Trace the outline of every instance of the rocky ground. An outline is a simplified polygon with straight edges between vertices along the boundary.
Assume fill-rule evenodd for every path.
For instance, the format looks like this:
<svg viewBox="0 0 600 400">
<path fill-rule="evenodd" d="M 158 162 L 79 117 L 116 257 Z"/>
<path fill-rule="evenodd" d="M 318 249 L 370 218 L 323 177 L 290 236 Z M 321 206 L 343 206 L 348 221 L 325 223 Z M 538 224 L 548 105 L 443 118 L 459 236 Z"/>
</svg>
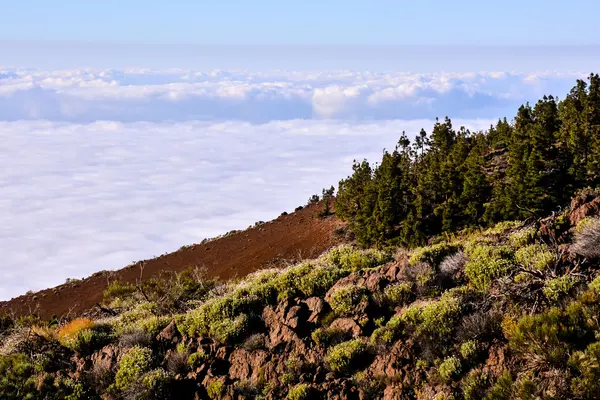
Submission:
<svg viewBox="0 0 600 400">
<path fill-rule="evenodd" d="M 0 353 L 0 398 L 137 399 L 284 399 L 589 399 L 600 398 L 600 279 L 597 272 L 600 255 L 600 194 L 589 189 L 579 194 L 566 211 L 541 219 L 536 216 L 522 222 L 505 222 L 488 229 L 469 229 L 432 240 L 429 246 L 410 250 L 399 248 L 361 250 L 349 245 L 334 248 L 319 257 L 280 269 L 265 269 L 234 281 L 220 281 L 193 270 L 136 284 L 114 281 L 105 290 L 101 308 L 73 319 L 41 320 L 31 317 L 0 320 L 2 335 Z"/>
</svg>

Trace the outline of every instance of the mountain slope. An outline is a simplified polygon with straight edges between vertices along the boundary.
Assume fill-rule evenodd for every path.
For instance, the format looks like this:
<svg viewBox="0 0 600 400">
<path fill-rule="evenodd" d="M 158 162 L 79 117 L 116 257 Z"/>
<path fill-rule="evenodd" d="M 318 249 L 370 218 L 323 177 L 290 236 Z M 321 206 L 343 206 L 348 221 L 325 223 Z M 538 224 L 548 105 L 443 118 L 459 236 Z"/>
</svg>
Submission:
<svg viewBox="0 0 600 400">
<path fill-rule="evenodd" d="M 335 237 L 334 230 L 344 225 L 333 217 L 321 219 L 316 216 L 323 206 L 318 202 L 296 212 L 280 216 L 274 220 L 243 231 L 234 232 L 224 237 L 201 244 L 186 246 L 177 251 L 131 265 L 120 270 L 99 272 L 88 278 L 71 282 L 54 288 L 43 290 L 37 293 L 20 296 L 9 301 L 0 302 L 0 314 L 19 316 L 35 313 L 45 320 L 54 314 L 60 317 L 67 314 L 74 315 L 90 309 L 102 300 L 102 295 L 109 281 L 117 280 L 128 283 L 134 283 L 141 278 L 146 279 L 155 277 L 162 271 L 180 272 L 189 267 L 205 267 L 207 277 L 225 279 L 238 278 L 265 267 L 278 266 L 304 258 L 314 258 L 337 243 L 340 239 Z"/>
</svg>

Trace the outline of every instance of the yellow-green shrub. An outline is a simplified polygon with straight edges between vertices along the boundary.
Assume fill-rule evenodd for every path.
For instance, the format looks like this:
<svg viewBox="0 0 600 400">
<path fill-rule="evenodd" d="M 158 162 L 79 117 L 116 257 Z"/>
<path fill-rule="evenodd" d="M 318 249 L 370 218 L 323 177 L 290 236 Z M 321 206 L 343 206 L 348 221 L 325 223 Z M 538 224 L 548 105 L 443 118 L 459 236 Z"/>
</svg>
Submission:
<svg viewBox="0 0 600 400">
<path fill-rule="evenodd" d="M 533 269 L 543 271 L 549 269 L 555 261 L 555 256 L 546 245 L 539 245 L 534 244 L 522 247 L 515 252 L 515 261 L 520 264 L 529 269 Z"/>
<path fill-rule="evenodd" d="M 338 315 L 345 315 L 352 314 L 357 307 L 364 306 L 369 302 L 368 292 L 364 287 L 347 285 L 337 288 L 331 296 L 329 303 L 333 311 Z"/>
<path fill-rule="evenodd" d="M 452 356 L 445 359 L 442 362 L 439 366 L 438 369 L 440 376 L 444 381 L 448 381 L 460 374 L 461 370 L 461 364 L 460 360 L 456 357 Z"/>
<path fill-rule="evenodd" d="M 423 338 L 430 340 L 440 340 L 451 334 L 454 328 L 457 319 L 460 315 L 461 309 L 461 301 L 449 293 L 445 293 L 439 300 L 426 304 L 419 304 L 409 307 L 402 316 L 403 321 L 406 325 L 415 327 L 415 334 Z"/>
<path fill-rule="evenodd" d="M 496 279 L 509 273 L 514 268 L 513 253 L 509 247 L 505 246 L 498 246 L 478 245 L 473 248 L 468 255 L 469 259 L 465 266 L 465 273 L 470 281 L 477 289 L 482 290 L 488 289 L 492 282 Z"/>
<path fill-rule="evenodd" d="M 287 398 L 289 400 L 305 400 L 309 398 L 310 394 L 310 390 L 308 385 L 306 384 L 299 384 L 290 389 L 288 393 Z"/>
<path fill-rule="evenodd" d="M 359 339 L 356 339 L 341 343 L 329 349 L 326 358 L 326 360 L 332 370 L 338 372 L 348 372 L 359 365 L 361 360 L 368 352 L 368 345 Z"/>
<path fill-rule="evenodd" d="M 566 275 L 561 277 L 560 277 L 546 281 L 543 290 L 544 295 L 550 300 L 554 301 L 558 301 L 570 294 L 575 286 L 576 286 L 579 281 L 570 275 Z"/>
<path fill-rule="evenodd" d="M 344 270 L 349 271 L 355 271 L 372 268 L 376 267 L 392 260 L 390 253 L 374 249 L 361 250 L 355 249 L 349 246 L 341 246 L 330 251 L 325 257 L 326 260 Z"/>
<path fill-rule="evenodd" d="M 119 364 L 115 379 L 115 387 L 120 390 L 125 390 L 140 380 L 144 374 L 150 371 L 152 363 L 152 350 L 135 346 L 128 351 L 122 358 Z"/>
<path fill-rule="evenodd" d="M 415 265 L 420 262 L 426 263 L 434 267 L 437 267 L 445 257 L 458 251 L 463 247 L 457 243 L 447 243 L 443 242 L 434 245 L 418 248 L 412 251 L 409 259 L 410 265 Z"/>
</svg>

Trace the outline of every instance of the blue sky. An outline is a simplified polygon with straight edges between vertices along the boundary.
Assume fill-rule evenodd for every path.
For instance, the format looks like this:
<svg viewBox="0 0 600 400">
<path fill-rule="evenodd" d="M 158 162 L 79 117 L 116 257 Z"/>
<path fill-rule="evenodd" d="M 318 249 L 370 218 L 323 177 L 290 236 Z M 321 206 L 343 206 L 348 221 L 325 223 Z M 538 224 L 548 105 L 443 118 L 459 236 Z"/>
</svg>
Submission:
<svg viewBox="0 0 600 400">
<path fill-rule="evenodd" d="M 185 0 L 107 0 L 99 2 L 75 0 L 31 0 L 9 1 L 5 0 L 0 15 L 0 40 L 73 40 L 147 43 L 226 44 L 298 44 L 319 45 L 323 44 L 406 45 L 465 45 L 566 45 L 599 44 L 597 17 L 600 13 L 600 2 L 593 0 L 519 0 L 491 1 L 469 0 L 457 1 L 435 0 L 408 1 L 388 0 L 357 1 L 349 0 L 314 0 L 292 1 L 270 0 L 231 0 L 209 1 Z"/>
</svg>

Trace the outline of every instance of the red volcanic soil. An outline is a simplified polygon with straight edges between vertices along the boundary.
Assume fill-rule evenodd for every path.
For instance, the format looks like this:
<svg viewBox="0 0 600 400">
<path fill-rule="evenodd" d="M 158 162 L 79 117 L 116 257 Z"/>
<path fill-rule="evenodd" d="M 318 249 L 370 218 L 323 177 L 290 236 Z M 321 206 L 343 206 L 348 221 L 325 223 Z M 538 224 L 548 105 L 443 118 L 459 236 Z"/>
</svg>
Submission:
<svg viewBox="0 0 600 400">
<path fill-rule="evenodd" d="M 279 216 L 277 219 L 209 242 L 185 247 L 177 251 L 131 265 L 120 270 L 107 273 L 97 273 L 88 278 L 31 294 L 20 296 L 9 301 L 0 302 L 0 314 L 19 316 L 34 313 L 47 320 L 53 314 L 60 316 L 79 314 L 92 308 L 102 301 L 103 293 L 108 283 L 108 274 L 111 281 L 116 280 L 133 283 L 140 279 L 140 265 L 144 265 L 142 279 L 148 279 L 166 270 L 180 272 L 191 266 L 206 267 L 207 276 L 228 279 L 242 277 L 261 268 L 281 266 L 304 258 L 313 258 L 342 241 L 336 230 L 344 225 L 336 217 L 318 218 L 317 214 L 322 208 L 320 204 L 312 204 L 297 212 Z"/>
</svg>

